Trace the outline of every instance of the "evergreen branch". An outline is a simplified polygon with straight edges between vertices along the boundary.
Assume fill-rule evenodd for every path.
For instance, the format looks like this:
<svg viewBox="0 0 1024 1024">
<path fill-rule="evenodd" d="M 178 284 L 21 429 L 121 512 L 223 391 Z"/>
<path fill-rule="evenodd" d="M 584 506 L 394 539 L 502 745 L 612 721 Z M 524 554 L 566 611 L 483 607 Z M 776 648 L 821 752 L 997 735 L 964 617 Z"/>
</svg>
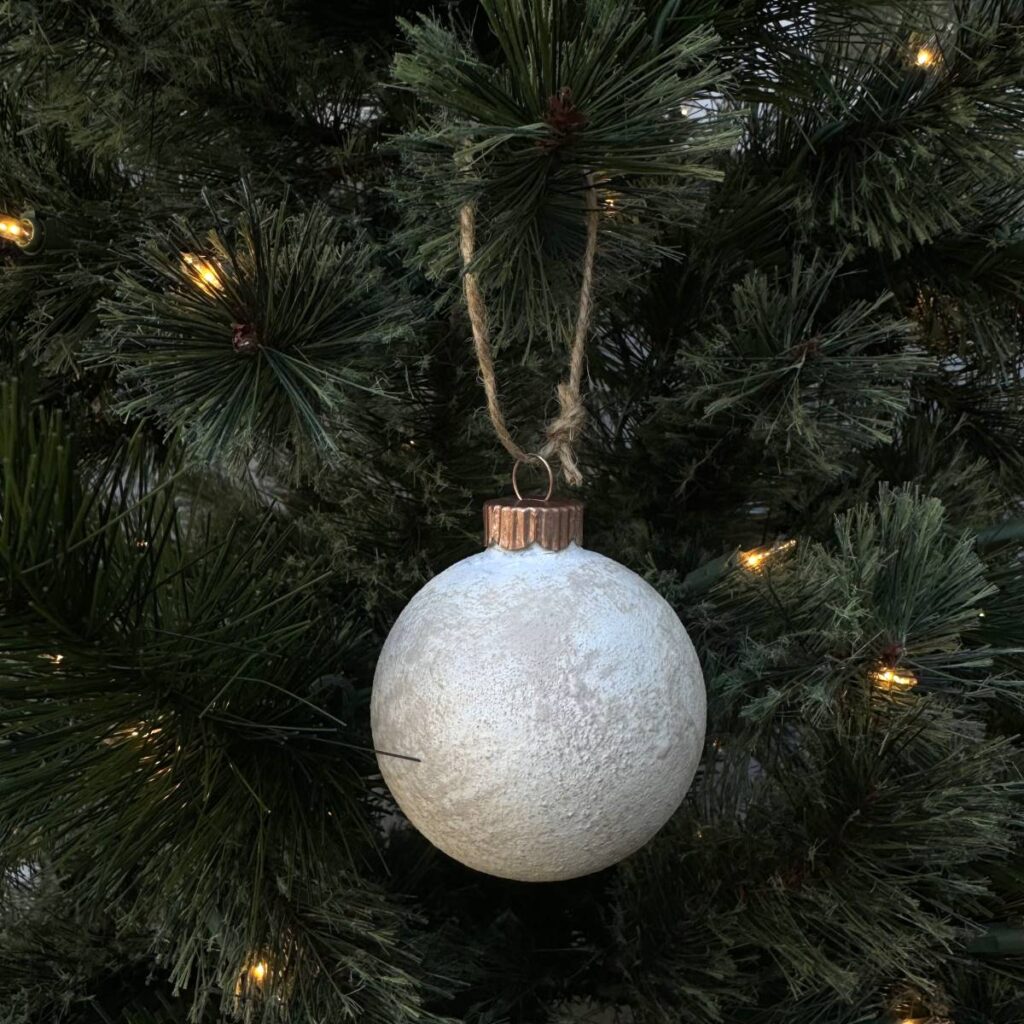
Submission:
<svg viewBox="0 0 1024 1024">
<path fill-rule="evenodd" d="M 82 467 L 58 417 L 31 410 L 26 399 L 7 387 L 2 407 L 3 599 L 0 609 L 3 784 L 0 788 L 0 824 L 4 865 L 32 863 L 43 843 L 53 842 L 48 868 L 67 883 L 70 897 L 81 910 L 104 906 L 170 964 L 176 983 L 190 986 L 199 1014 L 213 984 L 234 1000 L 235 986 L 260 951 L 281 948 L 282 961 L 293 957 L 290 944 L 321 943 L 332 975 L 358 978 L 345 999 L 397 1024 L 416 1001 L 416 983 L 380 960 L 372 950 L 392 943 L 394 915 L 357 873 L 374 853 L 369 824 L 360 805 L 358 768 L 338 755 L 338 718 L 305 696 L 352 641 L 352 626 L 323 621 L 313 588 L 322 576 L 289 555 L 287 530 L 214 515 L 196 495 L 179 511 L 172 488 L 153 486 L 153 471 L 139 446 L 99 467 Z M 297 893 L 312 885 L 321 895 L 313 905 L 340 907 L 321 923 L 300 917 L 285 930 L 278 909 L 285 878 Z M 315 971 L 295 995 L 301 1005 L 320 1006 Z M 255 638 L 241 656 L 233 640 L 240 630 Z M 365 907 L 365 928 L 348 923 L 357 905 Z M 259 1001 L 263 1019 L 272 1019 L 280 1003 Z"/>
<path fill-rule="evenodd" d="M 263 467 L 287 451 L 296 478 L 345 453 L 358 453 L 381 422 L 380 402 L 387 399 L 379 384 L 386 346 L 403 335 L 413 321 L 411 309 L 399 294 L 387 294 L 366 240 L 341 243 L 338 229 L 321 206 L 291 217 L 283 204 L 272 210 L 242 188 L 235 225 L 218 227 L 203 237 L 182 223 L 162 246 L 150 245 L 135 277 L 122 273 L 118 298 L 106 306 L 104 340 L 93 349 L 93 361 L 118 368 L 126 391 L 118 407 L 122 413 L 152 415 L 169 430 L 183 431 L 197 457 L 238 466 L 250 460 Z"/>
<path fill-rule="evenodd" d="M 700 28 L 669 45 L 655 46 L 645 21 L 631 4 L 594 0 L 565 8 L 548 0 L 536 6 L 496 0 L 484 5 L 501 54 L 495 67 L 434 21 L 403 25 L 413 50 L 395 60 L 395 80 L 437 110 L 419 129 L 399 136 L 394 143 L 406 159 L 406 172 L 395 181 L 394 194 L 408 213 L 403 240 L 416 263 L 435 279 L 450 282 L 458 268 L 455 228 L 460 208 L 471 202 L 478 210 L 479 235 L 474 267 L 494 313 L 495 330 L 519 337 L 551 336 L 553 324 L 568 317 L 584 241 L 583 181 L 591 174 L 611 215 L 601 227 L 600 262 L 601 291 L 614 295 L 665 250 L 656 244 L 660 233 L 684 210 L 695 186 L 719 176 L 708 160 L 735 138 L 727 119 L 708 109 L 703 116 L 686 117 L 684 105 L 723 88 L 724 79 L 710 57 L 714 35 Z M 429 205 L 416 198 L 430 195 Z"/>
</svg>

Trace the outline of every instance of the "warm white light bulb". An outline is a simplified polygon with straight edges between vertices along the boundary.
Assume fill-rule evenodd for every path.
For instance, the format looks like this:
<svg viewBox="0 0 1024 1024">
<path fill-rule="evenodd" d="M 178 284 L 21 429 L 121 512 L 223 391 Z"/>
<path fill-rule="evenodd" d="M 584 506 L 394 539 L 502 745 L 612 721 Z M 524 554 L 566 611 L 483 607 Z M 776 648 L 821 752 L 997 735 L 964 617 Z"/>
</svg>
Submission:
<svg viewBox="0 0 1024 1024">
<path fill-rule="evenodd" d="M 32 242 L 34 235 L 34 228 L 31 221 L 17 218 L 7 215 L 0 215 L 0 240 L 8 240 L 23 248 L 27 246 Z"/>
<path fill-rule="evenodd" d="M 886 692 L 910 690 L 918 684 L 918 679 L 913 673 L 901 671 L 894 667 L 883 665 L 871 672 L 870 677 L 876 688 Z"/>
<path fill-rule="evenodd" d="M 797 542 L 794 538 L 766 548 L 757 548 L 744 551 L 739 553 L 739 562 L 747 571 L 758 572 L 770 558 L 793 549 Z"/>
<path fill-rule="evenodd" d="M 222 290 L 223 282 L 215 265 L 210 261 L 193 253 L 182 253 L 182 261 L 189 274 L 200 289 L 208 293 Z"/>
<path fill-rule="evenodd" d="M 761 550 L 755 549 L 748 551 L 742 552 L 740 558 L 744 567 L 752 571 L 757 570 L 768 556 L 768 552 Z"/>
</svg>

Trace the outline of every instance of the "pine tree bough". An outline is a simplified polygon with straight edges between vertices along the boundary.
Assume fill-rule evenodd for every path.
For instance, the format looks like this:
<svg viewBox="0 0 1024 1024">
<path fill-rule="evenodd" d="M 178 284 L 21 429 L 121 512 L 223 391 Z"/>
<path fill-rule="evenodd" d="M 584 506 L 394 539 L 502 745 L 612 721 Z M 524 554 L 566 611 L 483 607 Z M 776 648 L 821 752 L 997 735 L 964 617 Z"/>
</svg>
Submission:
<svg viewBox="0 0 1024 1024">
<path fill-rule="evenodd" d="M 38 0 L 0 5 L 0 211 L 34 236 L 0 235 L 0 1024 L 443 1024 L 896 1024 L 1019 1024 L 1024 1018 L 1022 768 L 1024 701 L 1024 10 L 1019 0 L 726 3 L 715 0 L 472 0 L 326 4 L 266 0 Z M 653 841 L 612 869 L 538 887 L 485 878 L 431 848 L 402 817 L 377 772 L 370 730 L 371 682 L 384 639 L 412 594 L 478 548 L 479 504 L 507 489 L 509 468 L 482 399 L 462 290 L 474 285 L 493 368 L 489 383 L 510 451 L 547 453 L 588 504 L 588 546 L 643 575 L 686 625 L 708 687 L 708 738 L 686 799 Z M 475 217 L 470 259 L 459 249 L 462 210 Z"/>
</svg>

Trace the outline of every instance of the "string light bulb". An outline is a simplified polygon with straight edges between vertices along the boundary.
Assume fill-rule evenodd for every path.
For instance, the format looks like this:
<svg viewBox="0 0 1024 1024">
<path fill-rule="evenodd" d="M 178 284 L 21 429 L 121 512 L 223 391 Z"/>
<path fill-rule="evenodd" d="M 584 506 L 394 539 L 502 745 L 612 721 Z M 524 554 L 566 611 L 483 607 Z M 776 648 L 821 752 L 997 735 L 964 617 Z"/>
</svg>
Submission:
<svg viewBox="0 0 1024 1024">
<path fill-rule="evenodd" d="M 741 552 L 740 559 L 741 564 L 747 569 L 751 571 L 758 571 L 764 562 L 769 556 L 769 551 L 766 549 L 752 549 L 752 550 Z"/>
<path fill-rule="evenodd" d="M 910 690 L 918 684 L 918 679 L 914 674 L 893 666 L 882 665 L 871 671 L 870 678 L 876 689 L 886 692 L 904 692 Z"/>
<path fill-rule="evenodd" d="M 270 980 L 272 972 L 269 962 L 264 959 L 248 961 L 238 974 L 235 985 L 235 996 L 239 999 L 252 998 L 258 990 L 263 989 Z"/>
<path fill-rule="evenodd" d="M 911 1015 L 907 1015 L 907 1010 L 898 1008 L 894 1011 L 895 1015 L 893 1018 L 894 1024 L 953 1024 L 952 1019 L 944 1015 L 929 1014 L 921 1015 L 915 1011 L 911 1011 Z M 918 1007 L 919 1010 L 923 1010 L 923 1007 Z"/>
<path fill-rule="evenodd" d="M 220 273 L 213 262 L 193 253 L 186 252 L 182 254 L 182 261 L 189 275 L 200 288 L 209 294 L 223 290 L 223 283 Z"/>
<path fill-rule="evenodd" d="M 142 720 L 123 723 L 120 727 L 103 737 L 101 741 L 105 746 L 116 746 L 128 743 L 144 752 L 148 752 L 146 756 L 157 756 L 156 764 L 160 763 L 159 757 L 160 753 L 159 748 L 154 748 L 153 741 L 164 732 L 164 727 L 153 723 L 164 720 L 164 715 L 158 714 L 153 721 Z"/>
<path fill-rule="evenodd" d="M 890 1006 L 887 1016 L 894 1024 L 954 1024 L 949 1014 L 949 1008 L 943 1004 L 936 1004 L 933 996 L 926 1001 L 919 993 L 913 990 L 902 990 Z"/>
<path fill-rule="evenodd" d="M 20 248 L 26 248 L 31 245 L 35 237 L 35 226 L 30 219 L 23 217 L 19 218 L 4 214 L 0 214 L 0 239 L 12 242 Z"/>
<path fill-rule="evenodd" d="M 797 543 L 795 538 L 767 547 L 756 548 L 740 552 L 739 557 L 739 564 L 745 569 L 751 572 L 760 572 L 769 560 L 794 548 Z"/>
<path fill-rule="evenodd" d="M 916 51 L 915 62 L 919 67 L 929 67 L 934 65 L 937 60 L 936 54 L 931 50 L 925 47 L 921 47 Z"/>
</svg>

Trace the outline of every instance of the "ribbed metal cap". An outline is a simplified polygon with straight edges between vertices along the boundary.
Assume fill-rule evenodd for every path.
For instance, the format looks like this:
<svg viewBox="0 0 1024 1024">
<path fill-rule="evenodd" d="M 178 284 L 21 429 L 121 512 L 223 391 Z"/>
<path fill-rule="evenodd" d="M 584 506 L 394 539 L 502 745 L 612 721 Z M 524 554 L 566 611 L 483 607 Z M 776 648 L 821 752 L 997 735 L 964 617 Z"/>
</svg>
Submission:
<svg viewBox="0 0 1024 1024">
<path fill-rule="evenodd" d="M 484 547 L 497 545 L 506 550 L 522 550 L 536 543 L 551 551 L 563 550 L 571 543 L 582 544 L 584 504 L 580 501 L 568 499 L 543 500 L 538 499 L 497 498 L 487 501 L 484 506 Z"/>
</svg>

